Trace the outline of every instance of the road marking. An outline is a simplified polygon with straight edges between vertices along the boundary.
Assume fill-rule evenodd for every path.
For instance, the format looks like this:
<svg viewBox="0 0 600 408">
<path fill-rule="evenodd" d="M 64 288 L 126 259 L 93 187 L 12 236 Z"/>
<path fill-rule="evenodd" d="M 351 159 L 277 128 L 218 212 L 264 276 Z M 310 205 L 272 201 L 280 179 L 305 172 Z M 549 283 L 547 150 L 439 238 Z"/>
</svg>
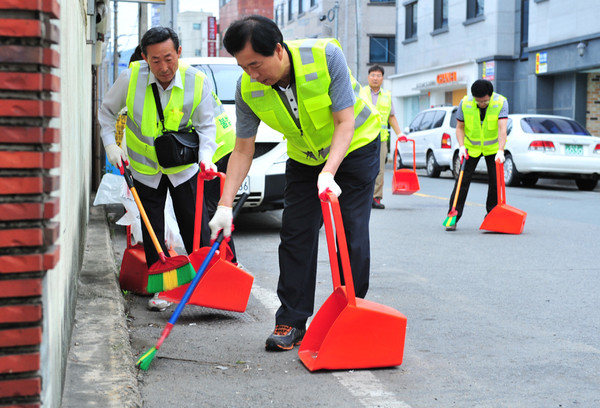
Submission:
<svg viewBox="0 0 600 408">
<path fill-rule="evenodd" d="M 443 197 L 431 195 L 420 193 L 414 193 L 415 196 L 418 196 L 426 198 L 433 198 L 435 199 L 447 201 L 449 197 Z M 468 206 L 485 207 L 485 205 L 480 203 L 469 202 L 465 202 L 465 205 Z"/>
<path fill-rule="evenodd" d="M 340 372 L 336 372 L 332 373 L 339 381 L 346 388 L 356 397 L 363 406 L 368 407 L 397 408 L 412 408 L 403 401 L 397 401 L 393 392 L 385 391 L 382 383 L 377 379 L 373 373 L 367 370 L 358 370 L 360 371 Z"/>
<path fill-rule="evenodd" d="M 394 393 L 385 391 L 382 383 L 368 370 L 359 370 L 361 371 L 341 372 L 334 372 L 332 373 L 345 388 L 358 399 L 361 404 L 366 407 L 399 408 L 411 408 L 410 405 L 396 399 Z M 256 284 L 253 284 L 252 291 L 253 296 L 269 311 L 274 314 L 280 306 L 280 302 L 277 296 L 273 291 L 263 288 Z"/>
</svg>

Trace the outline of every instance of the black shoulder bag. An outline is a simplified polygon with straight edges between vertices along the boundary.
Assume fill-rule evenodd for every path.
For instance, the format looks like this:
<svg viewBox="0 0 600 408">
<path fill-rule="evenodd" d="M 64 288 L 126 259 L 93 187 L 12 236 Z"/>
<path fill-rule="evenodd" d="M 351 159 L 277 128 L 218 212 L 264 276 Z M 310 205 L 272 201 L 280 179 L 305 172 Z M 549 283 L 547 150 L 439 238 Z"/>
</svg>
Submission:
<svg viewBox="0 0 600 408">
<path fill-rule="evenodd" d="M 155 148 L 159 164 L 165 168 L 173 167 L 195 163 L 198 163 L 199 147 L 199 137 L 193 127 L 191 127 L 191 132 L 187 131 L 167 131 L 165 128 L 163 111 L 156 83 L 153 83 L 152 86 L 159 117 L 162 125 L 163 134 L 155 139 Z"/>
</svg>

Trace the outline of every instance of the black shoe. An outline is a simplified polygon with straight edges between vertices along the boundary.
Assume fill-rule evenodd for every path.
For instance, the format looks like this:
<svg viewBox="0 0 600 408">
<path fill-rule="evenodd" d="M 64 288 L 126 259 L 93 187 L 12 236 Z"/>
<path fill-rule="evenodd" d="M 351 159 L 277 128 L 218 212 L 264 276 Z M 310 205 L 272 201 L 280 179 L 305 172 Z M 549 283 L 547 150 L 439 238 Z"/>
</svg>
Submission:
<svg viewBox="0 0 600 408">
<path fill-rule="evenodd" d="M 385 205 L 381 203 L 381 199 L 377 198 L 374 198 L 372 202 L 372 208 L 379 209 L 385 209 Z"/>
<path fill-rule="evenodd" d="M 296 345 L 300 345 L 307 329 L 300 329 L 285 325 L 277 324 L 274 331 L 267 339 L 265 346 L 266 350 L 275 351 L 291 350 Z"/>
</svg>

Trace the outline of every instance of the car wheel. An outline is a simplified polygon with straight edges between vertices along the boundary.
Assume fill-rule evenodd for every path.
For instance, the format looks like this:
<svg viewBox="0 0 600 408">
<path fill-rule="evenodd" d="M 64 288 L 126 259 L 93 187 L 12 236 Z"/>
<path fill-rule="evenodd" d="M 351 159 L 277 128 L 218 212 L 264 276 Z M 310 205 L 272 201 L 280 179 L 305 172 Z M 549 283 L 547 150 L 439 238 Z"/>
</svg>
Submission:
<svg viewBox="0 0 600 408">
<path fill-rule="evenodd" d="M 535 186 L 535 185 L 539 179 L 540 178 L 536 176 L 526 175 L 527 176 L 522 176 L 522 185 L 526 187 L 531 187 Z"/>
<path fill-rule="evenodd" d="M 453 176 L 455 180 L 457 180 L 459 176 L 460 172 L 461 162 L 458 153 L 454 156 L 453 163 Z"/>
<path fill-rule="evenodd" d="M 432 152 L 429 152 L 427 156 L 426 167 L 426 173 L 428 177 L 435 178 L 439 177 L 441 171 L 434 156 Z"/>
<path fill-rule="evenodd" d="M 397 154 L 396 169 L 400 169 L 404 168 L 404 166 L 401 155 L 399 150 L 398 149 Z"/>
<path fill-rule="evenodd" d="M 520 181 L 520 176 L 517 170 L 511 155 L 507 153 L 505 156 L 504 169 L 504 175 L 505 185 L 513 186 L 517 186 Z"/>
<path fill-rule="evenodd" d="M 595 189 L 597 185 L 598 181 L 597 179 L 576 179 L 575 181 L 578 188 L 583 191 L 591 191 Z"/>
</svg>

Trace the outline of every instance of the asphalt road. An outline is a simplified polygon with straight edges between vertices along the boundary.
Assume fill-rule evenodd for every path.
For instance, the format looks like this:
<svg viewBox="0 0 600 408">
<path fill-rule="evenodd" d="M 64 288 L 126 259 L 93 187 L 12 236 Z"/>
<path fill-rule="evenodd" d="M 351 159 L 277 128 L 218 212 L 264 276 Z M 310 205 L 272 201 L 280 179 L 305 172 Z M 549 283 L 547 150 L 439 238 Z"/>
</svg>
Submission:
<svg viewBox="0 0 600 408">
<path fill-rule="evenodd" d="M 473 182 L 463 217 L 456 232 L 445 232 L 443 226 L 453 182 L 448 171 L 438 180 L 420 176 L 421 190 L 411 196 L 391 195 L 391 168 L 387 170 L 384 196 L 385 210 L 373 210 L 371 217 L 372 276 L 368 300 L 395 308 L 408 318 L 403 365 L 394 368 L 309 372 L 298 359 L 297 351 L 272 353 L 264 351 L 264 341 L 274 327 L 274 312 L 279 305 L 275 293 L 278 274 L 277 250 L 280 212 L 244 214 L 237 220 L 235 234 L 239 260 L 254 277 L 254 285 L 244 314 L 188 305 L 148 371 L 137 374 L 145 407 L 344 407 L 600 407 L 600 295 L 600 258 L 598 247 L 600 232 L 599 188 L 592 192 L 578 192 L 573 182 L 540 181 L 535 188 L 507 188 L 507 203 L 528 213 L 524 230 L 519 236 L 479 231 L 485 212 L 485 183 Z M 145 311 L 146 297 L 130 294 L 126 294 L 132 349 L 136 357 L 154 345 L 175 307 L 162 312 Z M 324 231 L 321 232 L 316 311 L 331 293 L 332 285 Z M 119 263 L 124 246 L 123 227 L 116 230 L 115 255 Z M 394 333 L 376 340 L 381 344 L 395 343 Z M 348 337 L 370 327 L 348 327 Z"/>
</svg>

